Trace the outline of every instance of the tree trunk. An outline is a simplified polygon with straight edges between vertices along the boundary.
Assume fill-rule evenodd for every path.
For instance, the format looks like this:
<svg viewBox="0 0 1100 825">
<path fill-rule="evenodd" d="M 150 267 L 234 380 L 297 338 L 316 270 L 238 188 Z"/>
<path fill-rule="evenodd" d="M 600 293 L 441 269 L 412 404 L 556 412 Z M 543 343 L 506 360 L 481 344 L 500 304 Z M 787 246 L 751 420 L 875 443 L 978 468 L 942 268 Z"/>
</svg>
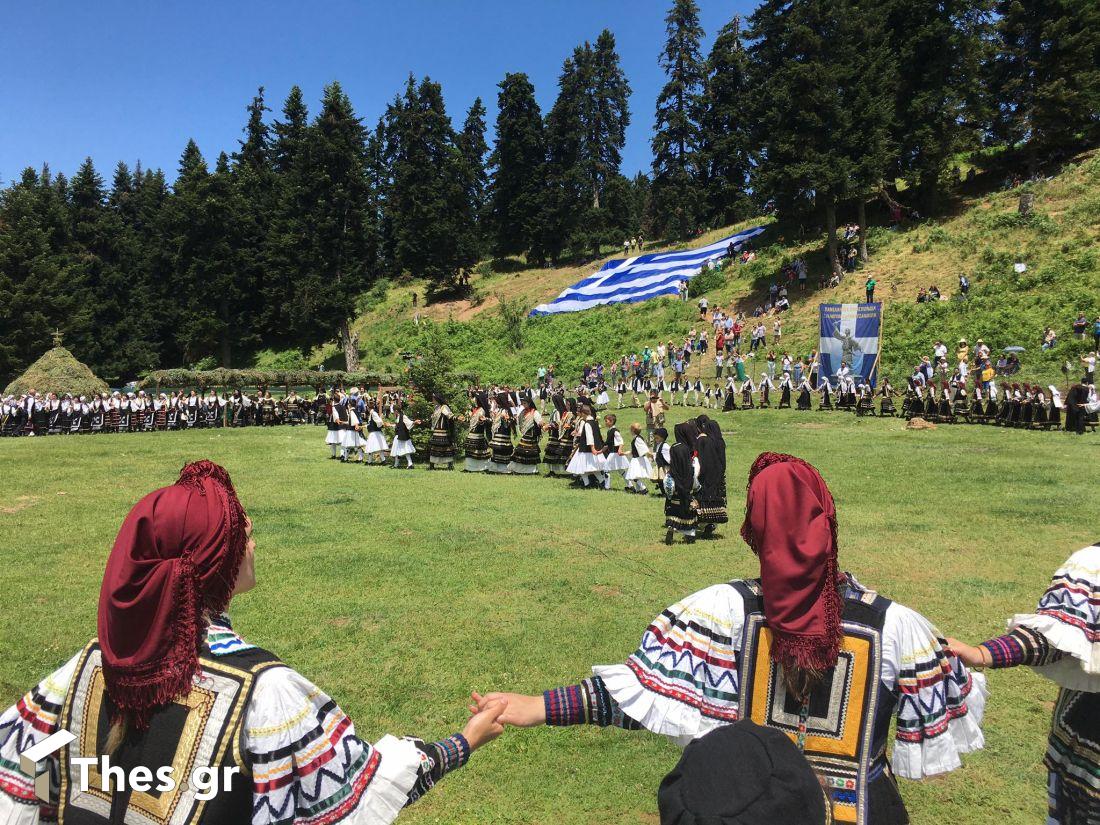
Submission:
<svg viewBox="0 0 1100 825">
<path fill-rule="evenodd" d="M 339 331 L 339 342 L 344 352 L 345 360 L 345 367 L 348 372 L 354 372 L 359 370 L 358 336 L 352 334 L 349 321 L 345 319 L 341 323 Z"/>
<path fill-rule="evenodd" d="M 837 254 L 836 225 L 836 208 L 835 199 L 830 195 L 826 200 L 825 211 L 827 230 L 827 253 L 831 271 L 838 280 L 842 277 L 842 271 Z"/>
<path fill-rule="evenodd" d="M 866 240 L 867 231 L 866 210 L 865 198 L 860 197 L 858 201 L 859 244 L 859 253 L 860 261 L 864 263 L 868 261 L 867 245 Z"/>
</svg>

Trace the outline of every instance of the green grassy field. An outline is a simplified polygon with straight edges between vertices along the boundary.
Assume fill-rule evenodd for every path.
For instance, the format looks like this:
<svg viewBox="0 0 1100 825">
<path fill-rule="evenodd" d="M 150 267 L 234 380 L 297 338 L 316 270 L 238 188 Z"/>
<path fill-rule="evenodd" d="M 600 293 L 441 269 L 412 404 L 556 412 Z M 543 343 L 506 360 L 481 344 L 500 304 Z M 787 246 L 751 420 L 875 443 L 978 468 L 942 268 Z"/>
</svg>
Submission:
<svg viewBox="0 0 1100 825">
<path fill-rule="evenodd" d="M 5 585 L 0 593 L 0 706 L 5 706 L 76 651 L 94 631 L 98 588 L 106 555 L 125 512 L 144 492 L 172 481 L 183 462 L 206 456 L 229 467 L 255 528 L 260 586 L 233 605 L 234 624 L 246 638 L 273 650 L 335 697 L 356 721 L 360 735 L 374 740 L 387 732 L 437 738 L 462 727 L 470 689 L 534 691 L 579 680 L 593 664 L 619 662 L 633 650 L 649 620 L 677 598 L 714 582 L 756 574 L 754 559 L 731 523 L 718 541 L 665 547 L 659 499 L 570 489 L 563 480 L 398 472 L 328 462 L 323 430 L 310 427 L 0 441 L 0 523 Z M 907 433 L 901 420 L 856 419 L 851 415 L 758 411 L 717 415 L 727 433 L 731 511 L 736 521 L 748 465 L 762 449 L 796 453 L 820 467 L 838 502 L 842 565 L 872 587 L 927 614 L 945 633 L 976 641 L 1001 631 L 1009 614 L 1031 609 L 1054 569 L 1072 551 L 1093 541 L 1100 493 L 1088 470 L 1100 456 L 1099 438 L 962 426 Z M 651 735 L 610 730 L 511 730 L 409 811 L 402 823 L 655 823 L 657 785 L 679 756 L 675 745 Z M 1028 670 L 992 673 L 986 749 L 946 778 L 901 785 L 914 823 L 1041 822 L 1045 798 L 1041 762 L 1055 689 Z M 625 411 L 619 422 L 641 417 L 639 411 Z"/>
</svg>

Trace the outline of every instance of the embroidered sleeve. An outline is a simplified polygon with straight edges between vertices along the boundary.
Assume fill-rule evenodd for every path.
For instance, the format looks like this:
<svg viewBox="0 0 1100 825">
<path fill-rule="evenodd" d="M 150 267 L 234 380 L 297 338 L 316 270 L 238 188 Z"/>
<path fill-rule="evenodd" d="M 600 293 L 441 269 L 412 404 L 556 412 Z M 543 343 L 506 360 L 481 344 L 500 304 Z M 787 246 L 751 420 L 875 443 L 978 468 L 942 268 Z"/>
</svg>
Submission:
<svg viewBox="0 0 1100 825">
<path fill-rule="evenodd" d="M 38 800 L 35 794 L 34 778 L 23 773 L 20 767 L 19 754 L 56 732 L 60 711 L 81 654 L 78 654 L 23 696 L 18 702 L 0 715 L 0 821 L 6 825 L 31 825 L 56 822 L 59 780 L 58 763 L 55 757 L 49 758 L 50 790 L 51 801 L 47 803 Z"/>
<path fill-rule="evenodd" d="M 547 726 L 565 726 L 581 724 L 592 724 L 601 727 L 614 726 L 632 730 L 640 729 L 640 723 L 624 714 L 618 704 L 608 691 L 602 678 L 595 676 L 575 685 L 544 691 L 544 698 Z"/>
<path fill-rule="evenodd" d="M 1038 632 L 1025 627 L 1018 627 L 1007 634 L 987 641 L 980 644 L 989 652 L 991 659 L 991 668 L 996 669 L 1011 667 L 1020 665 L 1037 666 L 1047 665 L 1061 658 L 1063 654 L 1056 649 L 1052 649 L 1044 636 Z"/>
<path fill-rule="evenodd" d="M 961 765 L 961 755 L 984 747 L 984 738 L 980 728 L 987 695 L 984 674 L 970 672 L 961 661 L 946 650 L 946 643 L 939 632 L 926 618 L 906 607 L 893 603 L 887 612 L 883 635 L 883 655 L 882 682 L 897 695 L 896 728 L 893 761 L 894 772 L 905 778 L 917 779 L 954 770 Z"/>
<path fill-rule="evenodd" d="M 602 680 L 605 689 L 622 714 L 651 731 L 672 737 L 683 744 L 716 728 L 739 720 L 739 660 L 740 639 L 744 618 L 744 602 L 737 589 L 723 583 L 699 591 L 667 609 L 651 623 L 644 633 L 639 647 L 624 664 L 593 667 L 593 673 Z"/>
<path fill-rule="evenodd" d="M 257 682 L 245 719 L 246 756 L 253 772 L 253 825 L 325 824 L 363 821 L 385 825 L 395 820 L 403 808 L 424 794 L 449 771 L 465 763 L 469 756 L 469 745 L 460 735 L 426 745 L 420 740 L 387 735 L 373 745 L 359 738 L 351 721 L 331 698 L 290 668 L 276 668 L 264 673 Z"/>
</svg>

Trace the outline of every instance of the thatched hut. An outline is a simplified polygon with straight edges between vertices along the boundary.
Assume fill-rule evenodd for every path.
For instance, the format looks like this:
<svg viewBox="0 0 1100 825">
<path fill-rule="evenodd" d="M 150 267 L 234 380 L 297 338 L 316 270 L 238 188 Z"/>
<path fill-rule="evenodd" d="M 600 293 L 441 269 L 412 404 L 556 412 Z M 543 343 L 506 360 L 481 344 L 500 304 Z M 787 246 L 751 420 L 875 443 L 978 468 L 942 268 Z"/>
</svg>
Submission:
<svg viewBox="0 0 1100 825">
<path fill-rule="evenodd" d="M 40 395 L 51 392 L 59 394 L 69 393 L 75 396 L 88 396 L 108 391 L 108 385 L 93 373 L 89 367 L 76 359 L 71 352 L 61 346 L 59 339 L 55 338 L 55 346 L 30 365 L 24 373 L 9 384 L 5 390 L 5 394 L 20 395 L 33 388 Z"/>
</svg>

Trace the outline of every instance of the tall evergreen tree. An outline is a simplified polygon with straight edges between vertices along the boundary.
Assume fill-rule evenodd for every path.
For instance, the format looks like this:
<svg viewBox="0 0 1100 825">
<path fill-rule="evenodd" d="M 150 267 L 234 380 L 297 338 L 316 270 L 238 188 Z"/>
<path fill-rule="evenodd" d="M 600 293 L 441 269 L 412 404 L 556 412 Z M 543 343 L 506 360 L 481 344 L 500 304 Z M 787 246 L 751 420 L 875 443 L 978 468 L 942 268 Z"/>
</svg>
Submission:
<svg viewBox="0 0 1100 825">
<path fill-rule="evenodd" d="M 295 306 L 299 338 L 304 344 L 329 339 L 334 332 L 344 353 L 347 370 L 356 370 L 359 364 L 358 337 L 352 330 L 356 298 L 376 277 L 378 244 L 365 168 L 365 147 L 366 131 L 355 114 L 351 102 L 337 81 L 325 86 L 320 112 L 310 127 L 307 142 L 307 173 L 302 180 L 301 225 L 309 241 L 309 261 L 295 283 Z"/>
<path fill-rule="evenodd" d="M 238 234 L 240 247 L 236 264 L 239 270 L 234 284 L 239 292 L 237 300 L 241 305 L 233 314 L 245 314 L 252 322 L 240 335 L 258 344 L 260 333 L 267 332 L 264 306 L 265 282 L 270 265 L 268 240 L 273 228 L 276 195 L 271 132 L 263 117 L 270 110 L 264 103 L 264 87 L 260 86 L 247 108 L 248 117 L 244 130 L 245 138 L 239 142 L 239 149 L 233 156 L 231 190 L 224 195 L 231 200 L 236 224 L 234 231 Z"/>
<path fill-rule="evenodd" d="M 485 222 L 487 217 L 488 177 L 486 165 L 489 149 L 485 139 L 486 127 L 486 110 L 480 97 L 477 97 L 467 112 L 463 127 L 457 138 L 457 142 L 465 167 L 464 173 L 468 198 L 473 219 L 473 234 L 462 240 L 460 245 L 467 248 L 471 247 L 475 258 L 480 258 L 485 250 Z"/>
<path fill-rule="evenodd" d="M 748 187 L 753 144 L 748 112 L 752 93 L 749 83 L 749 59 L 742 42 L 740 17 L 736 17 L 719 31 L 706 63 L 707 74 L 701 119 L 703 178 L 706 189 L 706 221 L 715 226 L 724 226 L 745 218 L 751 211 L 752 205 Z"/>
<path fill-rule="evenodd" d="M 655 231 L 679 238 L 689 237 L 696 228 L 699 208 L 700 150 L 701 140 L 699 123 L 705 71 L 700 49 L 703 31 L 699 21 L 699 10 L 695 0 L 675 0 L 666 18 L 667 41 L 658 62 L 669 78 L 657 99 L 655 128 L 652 146 L 654 156 L 651 218 Z"/>
<path fill-rule="evenodd" d="M 576 48 L 573 55 L 564 61 L 559 81 L 559 94 L 546 118 L 545 129 L 547 153 L 546 170 L 546 187 L 542 195 L 534 246 L 556 263 L 566 248 L 580 252 L 591 243 L 599 244 L 599 227 L 594 224 L 595 181 L 587 129 L 591 98 L 589 94 L 592 84 L 592 52 L 589 44 Z"/>
<path fill-rule="evenodd" d="M 994 128 L 997 136 L 1013 143 L 1026 141 L 1030 172 L 1034 173 L 1042 159 L 1063 156 L 1083 146 L 1094 144 L 1100 137 L 1100 5 L 1090 0 L 1001 0 L 997 5 L 997 47 L 992 66 L 991 88 L 996 105 Z"/>
<path fill-rule="evenodd" d="M 619 174 L 627 127 L 630 123 L 629 100 L 631 89 L 617 53 L 615 37 L 605 28 L 598 37 L 592 54 L 591 83 L 586 133 L 588 148 L 585 153 L 591 179 L 595 207 L 600 208 L 604 187 Z"/>
<path fill-rule="evenodd" d="M 490 158 L 491 178 L 490 209 L 494 253 L 501 256 L 521 254 L 531 249 L 544 188 L 546 149 L 541 111 L 535 99 L 533 87 L 525 73 L 507 74 L 499 85 L 498 112 L 495 128 L 494 150 Z M 538 262 L 541 253 L 536 248 L 532 257 Z"/>
</svg>

